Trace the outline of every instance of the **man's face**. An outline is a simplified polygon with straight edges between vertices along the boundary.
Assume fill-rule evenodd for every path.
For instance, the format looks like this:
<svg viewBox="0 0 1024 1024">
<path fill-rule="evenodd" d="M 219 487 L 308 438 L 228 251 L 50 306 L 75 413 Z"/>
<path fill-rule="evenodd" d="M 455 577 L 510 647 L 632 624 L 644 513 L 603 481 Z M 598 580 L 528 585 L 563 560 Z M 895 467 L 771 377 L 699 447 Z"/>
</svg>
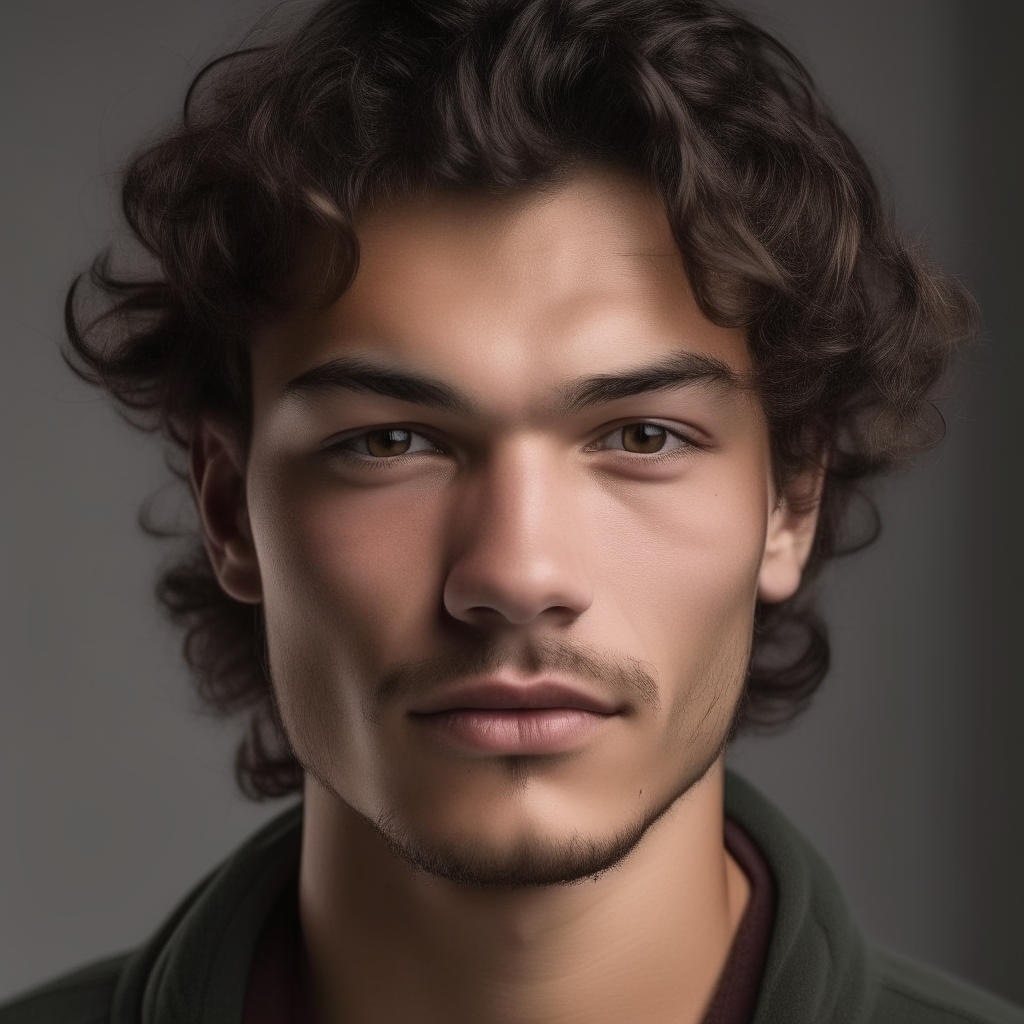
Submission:
<svg viewBox="0 0 1024 1024">
<path fill-rule="evenodd" d="M 518 883 L 548 882 L 590 874 L 626 854 L 650 823 L 703 774 L 721 752 L 744 681 L 757 592 L 777 597 L 796 586 L 803 557 L 772 494 L 768 436 L 758 401 L 747 385 L 751 364 L 743 332 L 714 326 L 697 309 L 660 203 L 628 177 L 594 170 L 549 193 L 511 196 L 437 195 L 369 213 L 357 226 L 363 254 L 353 286 L 333 305 L 295 314 L 263 331 L 253 348 L 254 425 L 245 473 L 248 524 L 215 560 L 229 592 L 264 604 L 271 670 L 288 736 L 312 779 L 374 824 L 403 855 L 446 877 Z"/>
</svg>

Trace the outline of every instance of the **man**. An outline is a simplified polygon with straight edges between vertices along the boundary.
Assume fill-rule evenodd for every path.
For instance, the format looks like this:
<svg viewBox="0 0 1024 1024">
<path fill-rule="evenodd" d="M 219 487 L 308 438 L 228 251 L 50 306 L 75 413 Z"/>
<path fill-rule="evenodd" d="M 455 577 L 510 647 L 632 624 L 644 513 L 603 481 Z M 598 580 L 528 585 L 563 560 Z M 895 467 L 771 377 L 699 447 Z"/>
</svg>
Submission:
<svg viewBox="0 0 1024 1024">
<path fill-rule="evenodd" d="M 802 67 L 772 39 L 718 4 L 693 0 L 488 0 L 422 3 L 345 0 L 325 4 L 289 36 L 234 56 L 199 78 L 180 128 L 137 157 L 124 180 L 128 222 L 159 266 L 153 277 L 123 278 L 101 261 L 92 274 L 110 312 L 85 326 L 73 294 L 68 319 L 74 365 L 186 454 L 204 545 L 162 578 L 162 600 L 187 631 L 186 652 L 210 706 L 248 716 L 237 764 L 241 786 L 254 797 L 303 792 L 303 806 L 274 821 L 198 887 L 146 945 L 9 1004 L 0 1021 L 642 1022 L 1022 1021 L 1014 1007 L 872 947 L 854 926 L 826 866 L 776 810 L 722 764 L 736 729 L 797 714 L 826 673 L 829 646 L 807 589 L 826 559 L 857 543 L 846 514 L 856 487 L 932 440 L 927 398 L 973 318 L 970 301 L 894 235 L 864 163 L 821 105 Z"/>
</svg>

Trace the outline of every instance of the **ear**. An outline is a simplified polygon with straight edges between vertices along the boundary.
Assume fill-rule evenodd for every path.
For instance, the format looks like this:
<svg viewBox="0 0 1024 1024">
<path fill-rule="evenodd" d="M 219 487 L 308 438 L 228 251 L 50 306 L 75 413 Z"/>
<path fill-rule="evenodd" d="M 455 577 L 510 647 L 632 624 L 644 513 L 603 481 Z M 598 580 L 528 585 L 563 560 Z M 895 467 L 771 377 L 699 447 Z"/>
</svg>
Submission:
<svg viewBox="0 0 1024 1024">
<path fill-rule="evenodd" d="M 229 596 L 243 603 L 256 604 L 262 602 L 262 589 L 247 509 L 245 485 L 245 464 L 242 448 L 233 432 L 208 420 L 202 420 L 193 436 L 190 455 L 193 492 L 200 518 L 206 548 L 220 585 Z"/>
<path fill-rule="evenodd" d="M 818 519 L 822 486 L 824 481 L 824 469 L 820 468 L 797 477 L 785 489 L 770 513 L 764 553 L 758 581 L 758 599 L 768 603 L 777 603 L 792 597 L 799 587 L 804 567 L 811 551 Z"/>
</svg>

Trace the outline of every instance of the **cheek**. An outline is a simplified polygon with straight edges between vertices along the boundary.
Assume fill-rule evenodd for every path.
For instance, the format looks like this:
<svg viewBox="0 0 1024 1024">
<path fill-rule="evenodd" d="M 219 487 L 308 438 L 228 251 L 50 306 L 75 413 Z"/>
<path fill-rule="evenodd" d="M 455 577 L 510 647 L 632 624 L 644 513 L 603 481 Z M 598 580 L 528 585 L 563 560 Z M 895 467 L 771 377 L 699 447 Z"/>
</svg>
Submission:
<svg viewBox="0 0 1024 1024">
<path fill-rule="evenodd" d="M 262 578 L 268 629 L 282 636 L 305 638 L 304 645 L 325 671 L 331 666 L 357 676 L 374 675 L 396 650 L 408 649 L 406 638 L 419 634 L 438 613 L 441 559 L 437 550 L 438 525 L 445 518 L 443 505 L 421 485 L 355 489 L 285 474 L 256 482 L 250 493 L 253 529 Z"/>
<path fill-rule="evenodd" d="M 750 465 L 696 467 L 692 476 L 663 487 L 632 489 L 608 505 L 595 533 L 601 538 L 595 548 L 603 579 L 598 586 L 611 602 L 604 615 L 622 648 L 656 666 L 665 716 L 664 742 L 683 752 L 700 730 L 717 736 L 726 725 L 744 678 L 751 639 L 759 570 L 764 551 L 769 499 L 767 474 L 752 459 Z"/>
<path fill-rule="evenodd" d="M 249 491 L 252 527 L 262 576 L 267 637 L 272 676 L 286 730 L 302 762 L 322 777 L 362 781 L 348 796 L 362 806 L 375 806 L 380 751 L 368 726 L 367 708 L 373 683 L 402 653 L 420 654 L 438 609 L 439 569 L 433 542 L 445 511 L 421 492 L 385 497 L 385 489 L 355 491 L 290 474 L 255 477 Z"/>
<path fill-rule="evenodd" d="M 622 613 L 639 624 L 647 622 L 651 637 L 664 637 L 673 642 L 696 641 L 726 627 L 734 612 L 752 613 L 767 527 L 768 491 L 760 473 L 729 468 L 729 473 L 710 465 L 685 480 L 660 487 L 629 489 L 607 508 L 598 527 L 599 562 L 614 591 L 619 593 Z"/>
</svg>

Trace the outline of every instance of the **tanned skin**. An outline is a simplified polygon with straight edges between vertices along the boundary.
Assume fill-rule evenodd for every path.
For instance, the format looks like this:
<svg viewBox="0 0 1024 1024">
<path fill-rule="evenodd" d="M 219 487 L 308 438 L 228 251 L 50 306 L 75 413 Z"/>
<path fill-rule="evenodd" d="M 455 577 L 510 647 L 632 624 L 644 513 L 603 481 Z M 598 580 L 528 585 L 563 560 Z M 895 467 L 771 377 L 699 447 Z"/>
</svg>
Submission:
<svg viewBox="0 0 1024 1024">
<path fill-rule="evenodd" d="M 254 422 L 247 452 L 224 424 L 205 422 L 193 450 L 195 487 L 211 556 L 223 586 L 235 599 L 264 605 L 271 671 L 288 735 L 307 772 L 300 898 L 302 922 L 326 1021 L 350 1024 L 698 1024 L 713 991 L 749 895 L 748 880 L 723 848 L 723 748 L 743 686 L 756 598 L 779 601 L 796 591 L 813 536 L 815 512 L 774 491 L 767 426 L 750 380 L 751 363 L 744 332 L 715 326 L 697 308 L 661 205 L 641 184 L 619 172 L 591 168 L 546 191 L 513 195 L 433 194 L 368 211 L 357 226 L 363 254 L 353 285 L 335 302 L 309 303 L 260 332 L 253 345 Z M 319 287 L 315 244 L 302 277 Z"/>
</svg>

